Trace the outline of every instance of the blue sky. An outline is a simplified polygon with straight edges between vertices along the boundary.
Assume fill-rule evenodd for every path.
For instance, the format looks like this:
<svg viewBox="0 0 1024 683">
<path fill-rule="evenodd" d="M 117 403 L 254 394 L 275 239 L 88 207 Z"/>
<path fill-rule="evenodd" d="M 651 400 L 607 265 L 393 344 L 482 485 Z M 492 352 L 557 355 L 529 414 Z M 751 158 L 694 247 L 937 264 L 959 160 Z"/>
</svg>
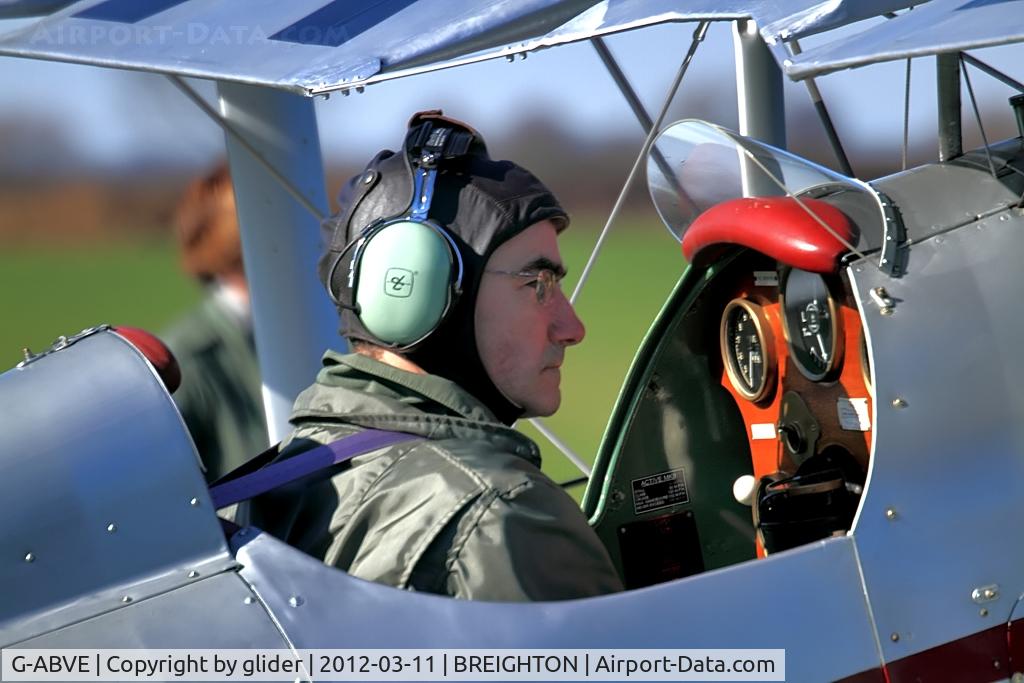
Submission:
<svg viewBox="0 0 1024 683">
<path fill-rule="evenodd" d="M 581 140 L 633 134 L 640 141 L 639 127 L 590 45 L 583 43 L 546 50 L 509 64 L 504 59 L 372 85 L 363 93 L 316 100 L 324 153 L 361 159 L 394 142 L 412 111 L 441 106 L 450 114 L 468 121 L 490 137 L 522 116 L 549 115 Z M 222 133 L 160 76 L 11 58 L 0 58 L 0 120 L 21 114 L 54 122 L 90 165 L 112 167 L 141 155 L 202 166 L 222 153 Z M 897 157 L 902 137 L 904 61 L 825 76 L 818 81 L 844 141 L 851 150 L 869 147 L 891 149 Z M 691 37 L 693 24 L 671 24 L 613 36 L 607 41 L 650 111 L 657 110 Z M 718 110 L 727 125 L 734 122 L 735 90 L 731 30 L 727 24 L 714 24 L 679 94 L 685 111 L 690 90 L 717 93 L 720 99 L 697 108 Z M 934 74 L 932 57 L 915 60 L 911 112 L 912 139 L 934 146 Z M 978 55 L 1013 74 L 1024 45 L 978 51 Z M 977 73 L 973 81 L 978 95 L 1004 98 L 1012 93 L 1006 88 Z M 788 102 L 808 101 L 804 85 L 788 83 Z M 213 84 L 199 83 L 199 88 L 212 96 Z M 1008 109 L 993 116 L 1008 121 Z M 1 31 L 15 22 L 0 22 Z"/>
</svg>

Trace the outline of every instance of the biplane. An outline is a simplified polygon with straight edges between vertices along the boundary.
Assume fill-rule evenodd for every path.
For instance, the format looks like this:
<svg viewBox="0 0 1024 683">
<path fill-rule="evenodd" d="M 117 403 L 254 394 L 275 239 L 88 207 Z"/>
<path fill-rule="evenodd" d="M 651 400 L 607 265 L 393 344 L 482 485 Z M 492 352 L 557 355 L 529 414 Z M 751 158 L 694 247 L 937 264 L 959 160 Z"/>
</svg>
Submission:
<svg viewBox="0 0 1024 683">
<path fill-rule="evenodd" d="M 646 111 L 608 51 L 602 57 L 648 134 L 622 194 L 645 170 L 653 204 L 689 263 L 641 346 L 610 417 L 582 505 L 630 589 L 617 595 L 556 603 L 508 604 L 465 602 L 400 591 L 351 578 L 248 526 L 226 536 L 214 512 L 190 438 L 170 398 L 168 361 L 150 337 L 104 325 L 64 339 L 0 376 L 0 489 L 8 511 L 0 520 L 0 644 L 5 647 L 234 648 L 785 648 L 788 681 L 1024 681 L 1024 546 L 1017 528 L 1024 491 L 1024 323 L 1016 311 L 1024 237 L 1024 100 L 1009 100 L 1021 127 L 1017 138 L 962 150 L 963 93 L 978 113 L 969 73 L 984 73 L 1023 93 L 1024 85 L 974 54 L 984 47 L 1024 41 L 1024 0 L 855 1 L 507 0 L 246 3 L 199 0 L 5 0 L 0 14 L 40 16 L 38 21 L 0 38 L 0 54 L 164 73 L 223 128 L 235 182 L 271 438 L 284 436 L 289 406 L 334 338 L 335 316 L 314 278 L 319 223 L 327 208 L 312 98 L 440 69 L 588 40 L 602 53 L 602 36 L 667 22 L 694 22 L 693 41 L 670 89 L 676 91 L 711 22 L 735 22 L 741 131 L 694 119 L 670 124 Z M 814 81 L 833 71 L 934 54 L 939 117 L 936 161 L 875 180 L 855 178 Z M 781 78 L 805 81 L 836 153 L 838 172 L 784 151 Z M 190 44 L 188 26 L 238 27 L 250 11 L 262 37 L 248 44 Z M 219 111 L 193 92 L 185 77 L 217 81 Z M 121 40 L 147 31 L 161 40 Z M 798 41 L 811 35 L 817 44 L 802 52 Z"/>
</svg>

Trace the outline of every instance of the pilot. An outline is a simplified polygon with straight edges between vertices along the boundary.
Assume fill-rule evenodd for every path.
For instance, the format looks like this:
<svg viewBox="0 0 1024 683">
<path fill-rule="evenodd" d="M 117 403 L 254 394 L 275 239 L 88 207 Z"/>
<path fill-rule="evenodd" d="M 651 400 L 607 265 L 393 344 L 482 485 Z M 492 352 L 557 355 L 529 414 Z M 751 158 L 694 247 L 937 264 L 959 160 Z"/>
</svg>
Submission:
<svg viewBox="0 0 1024 683">
<path fill-rule="evenodd" d="M 163 336 L 178 360 L 182 373 L 182 382 L 174 397 L 205 466 L 207 480 L 212 482 L 266 448 L 268 439 L 261 395 L 260 373 L 255 353 L 248 288 L 244 272 L 241 245 L 232 184 L 227 165 L 221 164 L 204 176 L 190 183 L 178 204 L 174 219 L 183 269 L 203 286 L 206 295 L 200 304 L 175 323 Z"/>
<path fill-rule="evenodd" d="M 340 309 L 342 332 L 355 353 L 326 352 L 317 381 L 297 398 L 291 420 L 295 430 L 283 444 L 279 460 L 367 428 L 407 432 L 419 438 L 364 454 L 309 483 L 260 496 L 251 503 L 250 522 L 353 576 L 401 588 L 474 600 L 505 601 L 555 600 L 593 596 L 623 589 L 606 551 L 575 502 L 541 471 L 538 445 L 510 427 L 520 417 L 552 415 L 560 404 L 560 368 L 567 349 L 583 340 L 584 328 L 558 284 L 565 274 L 557 239 L 569 218 L 550 191 L 530 172 L 512 162 L 491 160 L 481 135 L 438 111 L 415 114 L 400 151 L 382 151 L 341 191 L 340 211 L 325 224 L 329 244 L 319 263 L 319 276 Z M 400 252 L 405 260 L 397 267 L 392 257 Z"/>
</svg>

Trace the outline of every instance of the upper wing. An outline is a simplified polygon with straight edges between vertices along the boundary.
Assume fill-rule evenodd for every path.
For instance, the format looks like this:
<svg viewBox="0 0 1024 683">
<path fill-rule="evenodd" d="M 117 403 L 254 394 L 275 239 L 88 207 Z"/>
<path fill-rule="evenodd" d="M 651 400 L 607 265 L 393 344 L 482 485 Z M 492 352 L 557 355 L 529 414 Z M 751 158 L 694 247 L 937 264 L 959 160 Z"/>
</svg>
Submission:
<svg viewBox="0 0 1024 683">
<path fill-rule="evenodd" d="M 820 31 L 904 7 L 913 0 L 549 0 L 310 0 L 229 2 L 217 0 L 0 0 L 0 17 L 52 13 L 37 22 L 0 38 L 0 54 L 256 84 L 313 95 L 469 62 L 520 53 L 648 25 L 674 21 L 755 19 L 769 43 Z M 784 49 L 775 53 L 781 63 L 789 56 Z"/>
</svg>

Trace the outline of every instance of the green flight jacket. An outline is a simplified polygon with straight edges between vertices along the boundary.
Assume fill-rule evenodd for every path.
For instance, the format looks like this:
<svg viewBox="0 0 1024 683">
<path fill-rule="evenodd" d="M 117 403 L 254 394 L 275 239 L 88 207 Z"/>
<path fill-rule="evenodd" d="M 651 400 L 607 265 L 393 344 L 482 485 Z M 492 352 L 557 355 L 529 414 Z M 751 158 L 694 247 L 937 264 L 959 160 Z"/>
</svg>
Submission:
<svg viewBox="0 0 1024 683">
<path fill-rule="evenodd" d="M 496 421 L 490 410 L 454 383 L 436 376 L 412 374 L 358 354 L 342 355 L 328 351 L 316 382 L 298 397 L 291 420 L 296 429 L 283 446 L 279 460 L 367 428 L 408 432 L 424 437 L 356 457 L 339 471 L 252 500 L 249 522 L 300 549 L 357 577 L 402 588 L 479 600 L 502 601 L 556 600 L 592 596 L 622 590 L 622 585 L 606 551 L 575 502 L 540 470 L 539 449 L 530 439 Z"/>
<path fill-rule="evenodd" d="M 261 393 L 261 381 L 252 332 L 211 293 L 206 298 L 162 336 L 178 361 L 182 376 L 181 384 L 173 397 L 183 417 L 206 469 L 206 480 L 211 483 L 266 449 L 269 444 Z"/>
</svg>

